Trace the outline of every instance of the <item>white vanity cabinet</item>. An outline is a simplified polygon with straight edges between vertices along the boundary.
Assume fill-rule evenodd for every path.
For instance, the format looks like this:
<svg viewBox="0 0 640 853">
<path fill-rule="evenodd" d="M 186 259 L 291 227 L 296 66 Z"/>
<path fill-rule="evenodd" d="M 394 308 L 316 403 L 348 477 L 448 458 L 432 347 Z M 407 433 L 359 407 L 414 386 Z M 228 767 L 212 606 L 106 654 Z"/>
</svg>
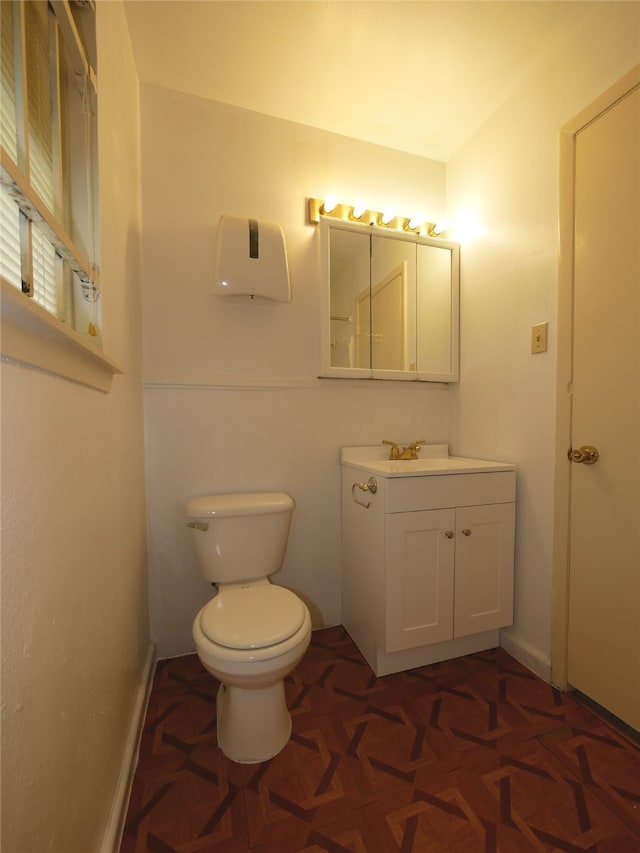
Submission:
<svg viewBox="0 0 640 853">
<path fill-rule="evenodd" d="M 490 648 L 499 644 L 499 629 L 512 623 L 515 507 L 515 470 L 507 464 L 449 457 L 422 460 L 411 469 L 399 463 L 371 462 L 350 459 L 349 448 L 344 448 L 342 483 L 343 567 L 342 622 L 378 676 Z M 371 481 L 375 487 L 363 489 Z"/>
</svg>

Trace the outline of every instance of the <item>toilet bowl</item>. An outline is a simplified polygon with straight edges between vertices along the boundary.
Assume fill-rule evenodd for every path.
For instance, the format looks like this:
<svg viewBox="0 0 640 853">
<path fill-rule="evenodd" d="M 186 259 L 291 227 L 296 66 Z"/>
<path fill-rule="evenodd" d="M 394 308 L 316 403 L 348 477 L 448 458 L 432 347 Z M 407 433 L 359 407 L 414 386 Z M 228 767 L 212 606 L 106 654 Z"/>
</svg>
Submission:
<svg viewBox="0 0 640 853">
<path fill-rule="evenodd" d="M 221 682 L 217 697 L 217 731 L 218 745 L 227 757 L 239 763 L 256 763 L 270 759 L 283 749 L 291 736 L 291 719 L 286 703 L 284 679 L 303 658 L 311 639 L 311 620 L 307 607 L 293 593 L 266 580 L 221 589 L 215 598 L 201 609 L 194 620 L 193 634 L 199 659 L 207 671 Z M 246 616 L 253 612 L 252 620 L 247 619 L 247 633 L 229 630 L 226 613 L 220 620 L 221 611 L 228 607 L 226 599 L 231 599 L 232 609 L 241 608 Z M 278 634 L 279 639 L 274 642 L 274 609 L 268 609 L 278 601 L 281 616 L 287 611 Z"/>
<path fill-rule="evenodd" d="M 197 653 L 205 669 L 221 683 L 217 695 L 217 742 L 224 755 L 238 763 L 256 763 L 270 759 L 286 746 L 291 732 L 291 719 L 286 703 L 284 679 L 302 659 L 311 639 L 311 618 L 305 603 L 290 590 L 272 583 L 269 578 L 282 564 L 294 501 L 284 493 L 251 493 L 194 498 L 186 504 L 200 569 L 204 577 L 217 586 L 217 593 L 195 616 L 192 631 Z"/>
</svg>

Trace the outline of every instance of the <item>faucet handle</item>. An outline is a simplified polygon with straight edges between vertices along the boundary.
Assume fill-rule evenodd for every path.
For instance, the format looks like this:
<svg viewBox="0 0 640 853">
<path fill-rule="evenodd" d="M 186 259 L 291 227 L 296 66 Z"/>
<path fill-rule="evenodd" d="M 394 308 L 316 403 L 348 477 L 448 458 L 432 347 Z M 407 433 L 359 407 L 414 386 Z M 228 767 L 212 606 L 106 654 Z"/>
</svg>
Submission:
<svg viewBox="0 0 640 853">
<path fill-rule="evenodd" d="M 390 454 L 389 458 L 392 460 L 396 460 L 399 458 L 400 454 L 399 448 L 395 442 L 387 440 L 383 440 L 382 443 L 391 446 Z"/>
<path fill-rule="evenodd" d="M 417 459 L 420 448 L 420 444 L 421 445 L 426 443 L 424 439 L 414 441 L 405 447 L 400 455 L 399 459 Z"/>
</svg>

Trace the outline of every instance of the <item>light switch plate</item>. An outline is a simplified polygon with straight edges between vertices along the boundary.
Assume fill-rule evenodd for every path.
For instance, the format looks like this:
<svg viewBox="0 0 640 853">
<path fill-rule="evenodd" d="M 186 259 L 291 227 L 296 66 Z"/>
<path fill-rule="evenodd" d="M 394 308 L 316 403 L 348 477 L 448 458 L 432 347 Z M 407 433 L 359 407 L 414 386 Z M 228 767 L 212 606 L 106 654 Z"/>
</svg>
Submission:
<svg viewBox="0 0 640 853">
<path fill-rule="evenodd" d="M 534 354 L 541 353 L 547 351 L 548 323 L 546 322 L 532 326 L 531 343 L 531 353 Z"/>
</svg>

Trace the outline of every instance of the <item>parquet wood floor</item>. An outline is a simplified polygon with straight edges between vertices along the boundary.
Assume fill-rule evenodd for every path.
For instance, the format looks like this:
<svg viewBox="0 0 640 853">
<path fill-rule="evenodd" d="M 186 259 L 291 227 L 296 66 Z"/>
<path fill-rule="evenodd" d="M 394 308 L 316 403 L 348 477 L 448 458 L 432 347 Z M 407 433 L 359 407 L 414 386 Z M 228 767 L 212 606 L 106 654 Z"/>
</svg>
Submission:
<svg viewBox="0 0 640 853">
<path fill-rule="evenodd" d="M 293 722 L 292 740 L 277 757 L 258 765 L 239 765 L 227 760 L 216 745 L 216 684 L 194 655 L 158 662 L 121 847 L 121 853 L 246 853 L 393 853 L 548 853 L 554 851 L 601 853 L 638 853 L 640 849 L 640 749 L 571 696 L 553 689 L 499 649 L 376 679 L 343 627 L 316 630 L 305 658 L 285 684 Z"/>
</svg>

